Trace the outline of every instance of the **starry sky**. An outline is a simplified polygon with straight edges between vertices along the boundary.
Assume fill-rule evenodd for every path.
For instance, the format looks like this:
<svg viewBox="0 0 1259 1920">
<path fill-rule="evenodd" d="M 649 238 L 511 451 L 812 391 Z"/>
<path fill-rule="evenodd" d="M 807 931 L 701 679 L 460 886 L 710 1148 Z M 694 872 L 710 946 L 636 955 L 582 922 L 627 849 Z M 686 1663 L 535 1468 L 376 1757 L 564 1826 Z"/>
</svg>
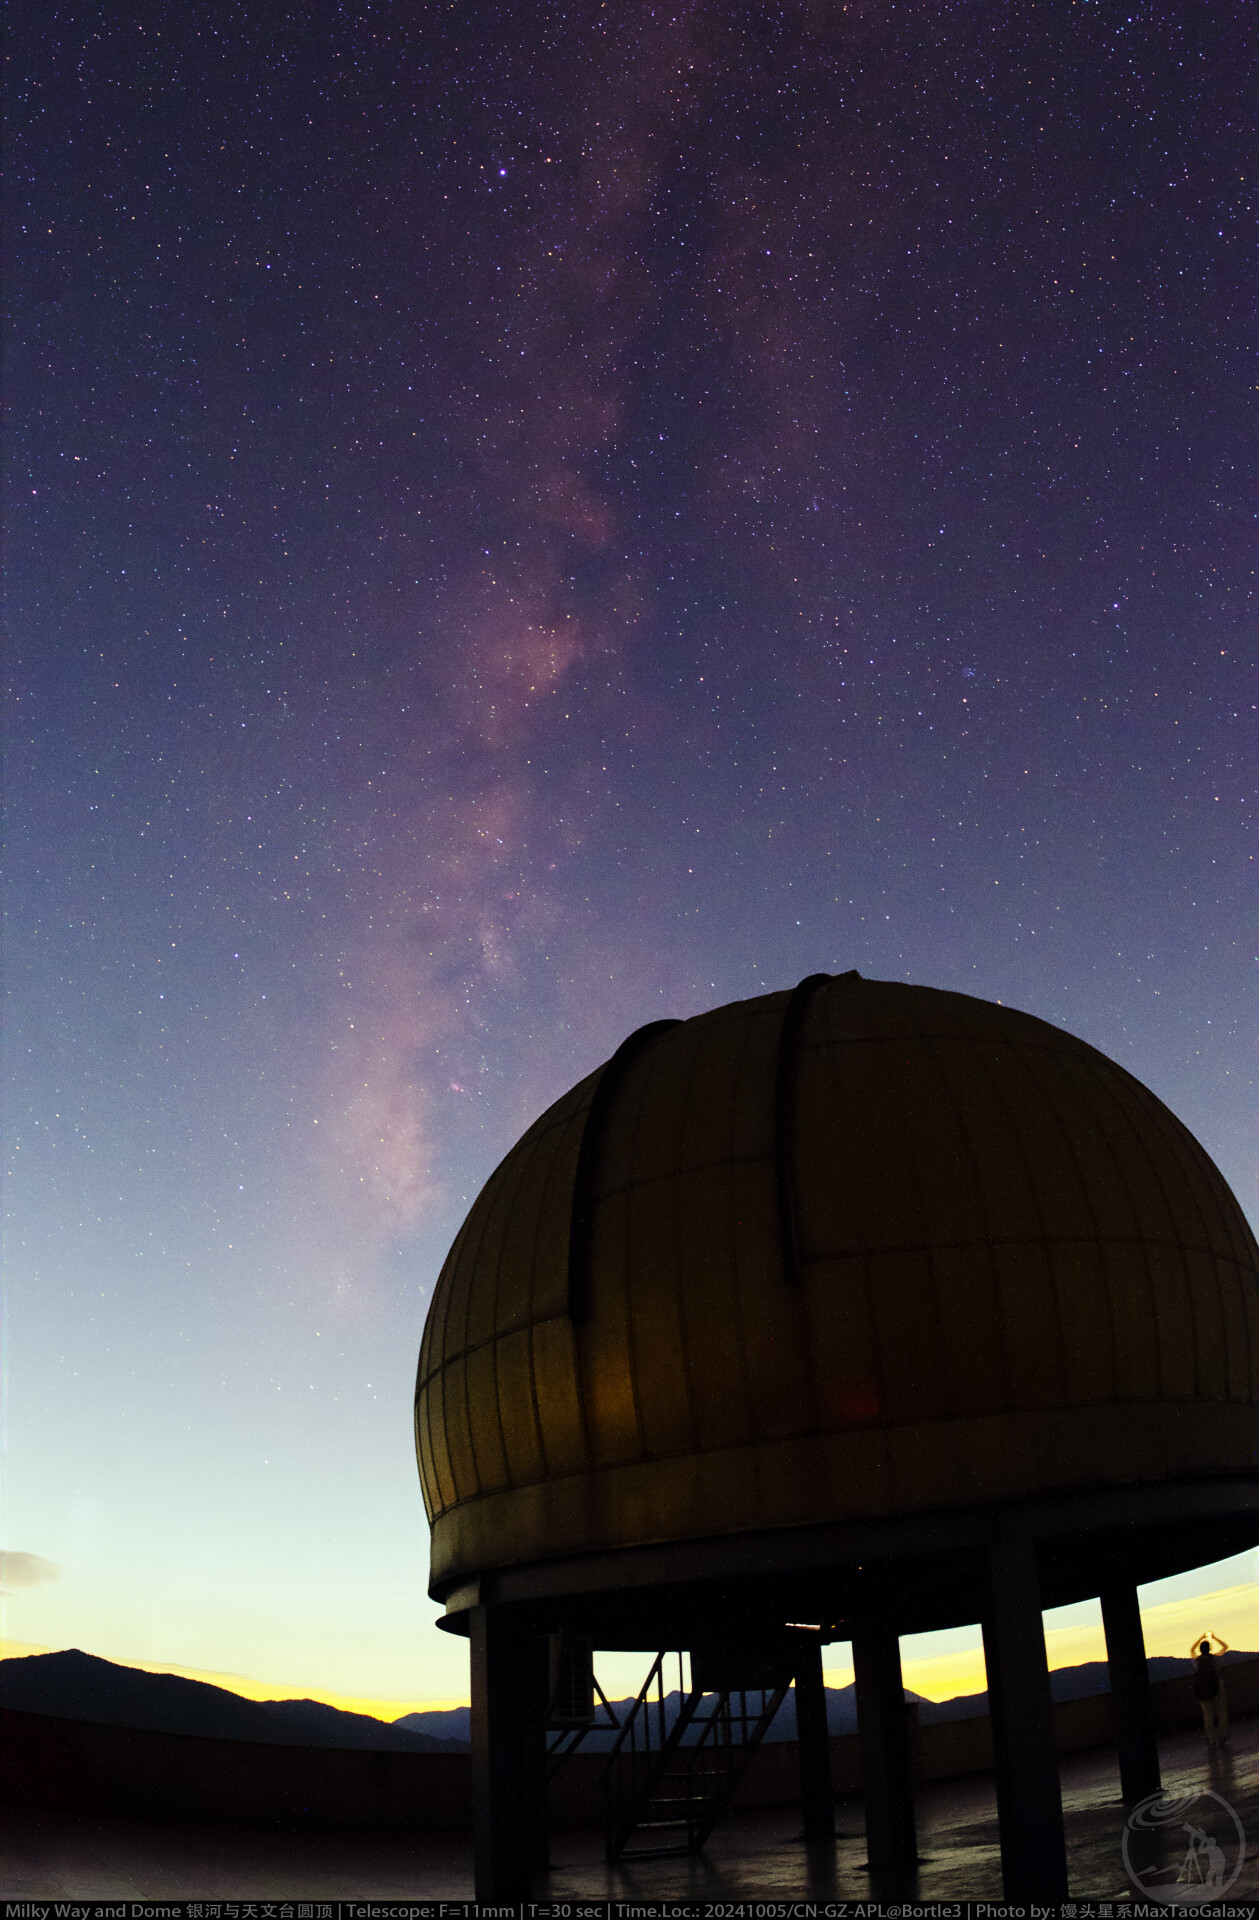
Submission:
<svg viewBox="0 0 1259 1920">
<path fill-rule="evenodd" d="M 1135 1071 L 1198 1133 L 1254 1219 L 1252 1025 L 1252 447 L 1248 436 L 1253 30 L 1244 5 L 991 0 L 559 1 L 553 5 L 196 0 L 107 11 L 51 0 L 16 17 L 11 51 L 6 1003 L 6 1637 L 335 1696 L 413 1702 L 465 1692 L 466 1651 L 435 1631 L 409 1413 L 422 1317 L 443 1253 L 481 1181 L 530 1119 L 638 1025 L 842 969 L 976 992 L 1065 1024 Z M 1218 1582 L 1254 1581 L 1254 1555 Z"/>
</svg>

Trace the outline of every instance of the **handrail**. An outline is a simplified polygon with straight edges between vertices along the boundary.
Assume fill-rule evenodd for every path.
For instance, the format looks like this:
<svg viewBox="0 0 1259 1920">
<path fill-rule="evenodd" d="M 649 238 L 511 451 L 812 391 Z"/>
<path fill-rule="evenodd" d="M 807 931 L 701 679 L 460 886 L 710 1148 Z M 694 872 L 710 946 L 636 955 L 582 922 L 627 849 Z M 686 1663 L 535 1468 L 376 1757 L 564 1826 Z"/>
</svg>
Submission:
<svg viewBox="0 0 1259 1920">
<path fill-rule="evenodd" d="M 608 1731 L 609 1727 L 618 1730 L 618 1740 L 623 1730 L 622 1724 L 606 1696 L 596 1676 L 592 1675 L 593 1688 L 608 1718 L 607 1723 L 601 1725 L 594 1719 L 588 1725 L 572 1728 L 554 1729 L 558 1736 L 547 1749 L 547 1781 L 555 1778 L 565 1763 L 579 1748 L 591 1733 Z"/>
<path fill-rule="evenodd" d="M 666 1651 L 661 1651 L 656 1657 L 620 1729 L 618 1737 L 611 1750 L 609 1759 L 616 1755 L 630 1732 L 636 1717 L 647 1700 L 653 1681 L 657 1680 L 666 1658 Z"/>
<path fill-rule="evenodd" d="M 619 1858 L 636 1830 L 675 1837 L 635 1848 L 633 1854 L 698 1852 L 728 1804 L 750 1758 L 782 1704 L 789 1680 L 774 1688 L 701 1690 L 685 1684 L 684 1655 L 679 1653 L 678 1710 L 670 1724 L 665 1676 L 666 1651 L 657 1655 L 611 1751 L 603 1774 L 609 1858 Z M 700 1711 L 704 1701 L 711 1701 L 708 1712 Z"/>
<path fill-rule="evenodd" d="M 669 1650 L 662 1650 L 655 1658 L 613 1746 L 603 1773 L 609 1855 L 615 1857 L 632 1831 L 667 1762 L 668 1756 L 693 1718 L 700 1697 L 687 1684 L 687 1654 L 677 1651 L 679 1708 L 671 1726 L 669 1720 L 665 1668 Z"/>
</svg>

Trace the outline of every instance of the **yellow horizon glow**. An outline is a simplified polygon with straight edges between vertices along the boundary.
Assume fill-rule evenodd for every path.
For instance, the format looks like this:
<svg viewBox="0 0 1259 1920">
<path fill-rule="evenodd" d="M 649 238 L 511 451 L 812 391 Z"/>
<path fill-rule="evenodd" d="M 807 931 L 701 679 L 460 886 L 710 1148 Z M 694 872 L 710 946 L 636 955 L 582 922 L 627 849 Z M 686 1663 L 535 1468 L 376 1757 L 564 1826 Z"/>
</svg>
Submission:
<svg viewBox="0 0 1259 1920">
<path fill-rule="evenodd" d="M 1259 1651 L 1259 1606 L 1254 1585 L 1242 1584 L 1141 1609 L 1147 1657 L 1166 1656 L 1188 1658 L 1193 1638 L 1212 1630 L 1238 1651 Z M 947 1654 L 903 1661 L 904 1684 L 909 1690 L 935 1702 L 986 1691 L 987 1681 L 982 1644 Z M 1049 1668 L 1053 1670 L 1107 1658 L 1101 1620 L 1073 1627 L 1049 1628 L 1045 1634 Z M 824 1668 L 826 1683 L 833 1687 L 848 1686 L 853 1680 L 851 1661 L 842 1666 Z"/>
<path fill-rule="evenodd" d="M 445 1697 L 393 1700 L 374 1697 L 350 1696 L 316 1688 L 295 1692 L 291 1688 L 277 1687 L 244 1675 L 172 1664 L 158 1664 L 135 1660 L 117 1663 L 148 1673 L 165 1674 L 206 1683 L 254 1701 L 276 1701 L 311 1700 L 348 1712 L 362 1714 L 388 1723 L 414 1712 L 446 1711 L 470 1704 L 466 1697 Z M 0 1640 L 0 1660 L 66 1650 L 10 1640 Z"/>
<path fill-rule="evenodd" d="M 1259 1597 L 1253 1584 L 1246 1583 L 1142 1609 L 1142 1619 L 1147 1655 L 1188 1658 L 1193 1638 L 1212 1630 L 1238 1651 L 1259 1651 Z M 413 1712 L 447 1711 L 469 1705 L 468 1695 L 403 1699 L 343 1695 L 313 1686 L 299 1692 L 235 1673 L 133 1660 L 120 1663 L 141 1671 L 201 1681 L 256 1701 L 307 1699 L 389 1723 Z M 932 1702 L 985 1691 L 987 1683 L 982 1644 L 950 1653 L 903 1661 L 904 1685 Z M 1045 1635 L 1050 1670 L 1106 1659 L 1105 1641 L 1099 1621 L 1073 1627 L 1049 1628 Z M 32 1643 L 0 1639 L 0 1660 L 63 1650 Z M 826 1685 L 839 1688 L 852 1684 L 851 1662 L 824 1668 Z"/>
</svg>

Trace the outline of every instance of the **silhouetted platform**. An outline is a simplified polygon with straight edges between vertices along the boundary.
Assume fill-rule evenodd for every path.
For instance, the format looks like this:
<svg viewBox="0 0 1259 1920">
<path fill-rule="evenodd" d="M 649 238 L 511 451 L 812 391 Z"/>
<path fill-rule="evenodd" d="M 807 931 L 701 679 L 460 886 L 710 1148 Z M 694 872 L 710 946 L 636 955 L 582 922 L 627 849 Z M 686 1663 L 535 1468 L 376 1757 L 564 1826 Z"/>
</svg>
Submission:
<svg viewBox="0 0 1259 1920">
<path fill-rule="evenodd" d="M 308 1830 L 140 1818 L 83 1816 L 8 1805 L 0 1811 L 0 1898 L 305 1898 L 399 1897 L 470 1898 L 472 1890 L 472 1848 L 468 1836 Z M 914 1880 L 877 1881 L 867 1872 L 860 1799 L 837 1802 L 839 1839 L 807 1847 L 799 1837 L 799 1812 L 790 1809 L 741 1814 L 716 1832 L 702 1856 L 608 1867 L 597 1830 L 559 1831 L 552 1838 L 553 1870 L 535 1897 L 763 1897 L 1000 1898 L 1001 1878 L 992 1776 L 980 1775 L 922 1788 L 917 1798 L 922 1863 Z M 1123 1898 L 1128 1892 L 1121 1852 L 1123 1818 L 1114 1753 L 1101 1750 L 1064 1761 L 1062 1779 L 1072 1897 Z M 1235 1722 L 1230 1748 L 1209 1756 L 1199 1733 L 1161 1741 L 1164 1786 L 1170 1794 L 1210 1787 L 1232 1803 L 1247 1835 L 1248 1857 L 1232 1893 L 1235 1898 L 1259 1898 L 1259 1717 Z"/>
<path fill-rule="evenodd" d="M 1082 1600 L 1100 1601 L 1124 1791 L 1137 1801 L 1159 1785 L 1139 1588 L 1259 1544 L 1259 1246 L 1219 1169 L 1178 1119 L 1120 1065 L 1054 1025 L 990 1001 L 846 971 L 679 1020 L 650 1021 L 534 1121 L 487 1181 L 453 1243 L 429 1301 L 417 1375 L 414 1433 L 431 1538 L 429 1595 L 445 1607 L 441 1626 L 469 1638 L 471 1799 L 479 1898 L 518 1903 L 534 1880 L 546 1841 L 544 1728 L 564 1671 L 605 1650 L 682 1649 L 695 1664 L 684 1688 L 691 1702 L 795 1682 L 800 1826 L 819 1845 L 833 1837 L 821 1648 L 838 1640 L 852 1647 L 869 1846 L 878 1863 L 913 1865 L 920 1854 L 898 1640 L 910 1633 L 981 1623 L 988 1682 L 1005 1898 L 1023 1904 L 1065 1897 L 1069 1881 L 1043 1612 Z M 741 1705 L 738 1740 L 711 1733 L 712 1769 L 648 1739 L 646 1709 L 633 1720 L 607 1832 L 613 1850 L 697 1833 L 756 1745 Z"/>
</svg>

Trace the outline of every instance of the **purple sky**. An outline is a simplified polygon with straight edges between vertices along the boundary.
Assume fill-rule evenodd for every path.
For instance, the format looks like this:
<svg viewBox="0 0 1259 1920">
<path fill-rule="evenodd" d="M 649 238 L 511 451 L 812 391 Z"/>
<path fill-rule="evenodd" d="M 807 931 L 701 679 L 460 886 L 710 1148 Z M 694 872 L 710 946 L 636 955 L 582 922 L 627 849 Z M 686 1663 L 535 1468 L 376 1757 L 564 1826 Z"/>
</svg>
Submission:
<svg viewBox="0 0 1259 1920">
<path fill-rule="evenodd" d="M 1090 4 L 257 6 L 196 0 L 111 17 L 75 4 L 26 9 L 13 34 L 7 953 L 7 1544 L 60 1570 L 5 1602 L 9 1637 L 389 1697 L 461 1692 L 461 1651 L 428 1627 L 427 1538 L 409 1439 L 414 1362 L 431 1282 L 472 1194 L 527 1121 L 638 1024 L 847 968 L 997 997 L 1070 1027 L 1135 1071 L 1188 1122 L 1253 1212 L 1252 960 L 1243 949 L 1253 762 L 1252 443 L 1248 433 L 1253 41 L 1244 7 Z"/>
</svg>

